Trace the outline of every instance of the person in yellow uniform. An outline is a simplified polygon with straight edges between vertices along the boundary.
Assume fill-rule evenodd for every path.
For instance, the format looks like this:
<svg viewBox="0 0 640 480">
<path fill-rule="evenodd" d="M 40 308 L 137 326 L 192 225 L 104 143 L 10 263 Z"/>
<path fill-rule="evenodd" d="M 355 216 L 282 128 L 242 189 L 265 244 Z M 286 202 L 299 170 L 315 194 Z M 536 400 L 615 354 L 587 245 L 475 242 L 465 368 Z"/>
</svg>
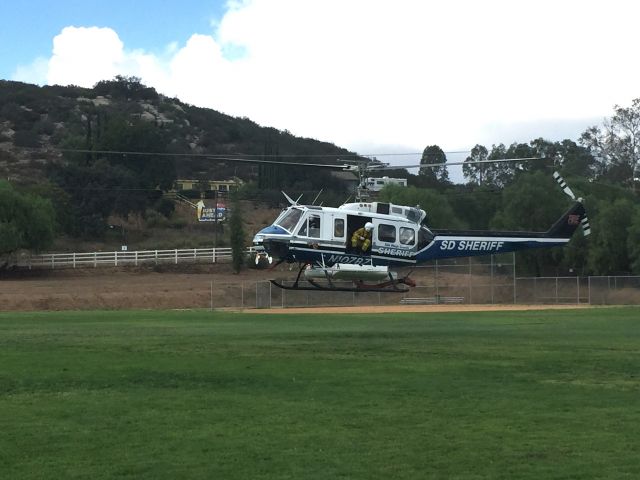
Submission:
<svg viewBox="0 0 640 480">
<path fill-rule="evenodd" d="M 364 227 L 357 229 L 353 234 L 351 238 L 351 246 L 355 249 L 361 249 L 364 253 L 370 248 L 372 235 L 373 225 L 371 222 L 367 222 Z"/>
</svg>

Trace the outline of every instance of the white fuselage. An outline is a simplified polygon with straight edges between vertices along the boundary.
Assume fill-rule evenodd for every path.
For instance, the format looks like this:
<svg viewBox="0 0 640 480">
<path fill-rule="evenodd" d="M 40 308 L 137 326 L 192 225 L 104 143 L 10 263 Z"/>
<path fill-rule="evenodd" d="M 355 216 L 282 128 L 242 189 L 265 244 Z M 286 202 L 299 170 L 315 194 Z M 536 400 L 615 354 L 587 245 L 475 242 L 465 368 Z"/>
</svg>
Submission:
<svg viewBox="0 0 640 480">
<path fill-rule="evenodd" d="M 272 226 L 265 228 L 254 237 L 254 244 L 267 246 L 271 242 L 287 242 L 289 254 L 292 260 L 306 262 L 324 262 L 329 265 L 338 264 L 368 265 L 403 264 L 415 264 L 416 253 L 427 246 L 434 237 L 427 227 L 418 224 L 427 214 L 417 208 L 375 203 L 347 203 L 339 208 L 312 206 L 292 206 L 281 213 Z M 371 246 L 367 251 L 356 250 L 351 242 L 353 233 L 367 223 L 373 223 Z M 378 213 L 379 209 L 390 213 Z"/>
<path fill-rule="evenodd" d="M 261 230 L 254 238 L 254 246 L 263 247 L 272 256 L 289 261 L 329 266 L 336 265 L 409 266 L 435 259 L 504 253 L 518 250 L 563 245 L 567 243 L 575 226 L 570 227 L 567 234 L 563 221 L 573 226 L 574 217 L 579 218 L 582 206 L 577 204 L 571 209 L 579 214 L 565 214 L 549 232 L 438 231 L 433 232 L 422 223 L 427 215 L 419 207 L 408 207 L 379 202 L 366 203 L 348 203 L 338 208 L 328 207 L 293 205 L 282 212 L 272 225 Z M 370 249 L 362 250 L 352 243 L 352 234 L 367 223 L 373 224 Z"/>
</svg>

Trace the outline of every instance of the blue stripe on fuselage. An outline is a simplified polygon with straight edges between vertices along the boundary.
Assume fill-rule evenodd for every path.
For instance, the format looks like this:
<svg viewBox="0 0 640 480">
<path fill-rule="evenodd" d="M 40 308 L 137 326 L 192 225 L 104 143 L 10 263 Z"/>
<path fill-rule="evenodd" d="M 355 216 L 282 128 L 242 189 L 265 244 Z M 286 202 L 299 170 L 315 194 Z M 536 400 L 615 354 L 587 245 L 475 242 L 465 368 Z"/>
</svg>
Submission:
<svg viewBox="0 0 640 480">
<path fill-rule="evenodd" d="M 408 266 L 436 259 L 477 256 L 506 253 L 527 249 L 565 245 L 568 239 L 532 238 L 512 239 L 500 237 L 495 238 L 485 237 L 481 239 L 445 237 L 441 239 L 436 238 L 428 247 L 411 257 L 402 257 L 390 255 L 378 255 L 376 249 L 369 255 L 363 255 L 345 251 L 336 251 L 335 246 L 330 250 L 323 250 L 322 246 L 311 248 L 292 247 L 289 253 L 291 259 L 295 261 L 313 263 L 319 262 L 329 266 L 337 263 L 391 266 Z"/>
<path fill-rule="evenodd" d="M 432 244 L 426 249 L 418 253 L 418 263 L 434 259 L 476 256 L 506 253 L 527 249 L 558 246 L 566 244 L 567 239 L 533 238 L 528 239 L 488 238 L 477 239 L 471 238 L 458 239 L 446 238 L 440 239 L 436 238 Z"/>
<path fill-rule="evenodd" d="M 331 266 L 338 263 L 343 264 L 371 265 L 378 266 L 390 266 L 394 265 L 403 266 L 416 264 L 414 259 L 401 259 L 377 256 L 375 251 L 369 255 L 365 255 L 348 252 L 341 252 L 333 250 L 322 250 L 322 246 L 317 249 L 311 248 L 297 248 L 293 247 L 289 252 L 290 257 L 294 260 L 299 262 L 316 263 L 323 263 L 328 266 Z"/>
</svg>

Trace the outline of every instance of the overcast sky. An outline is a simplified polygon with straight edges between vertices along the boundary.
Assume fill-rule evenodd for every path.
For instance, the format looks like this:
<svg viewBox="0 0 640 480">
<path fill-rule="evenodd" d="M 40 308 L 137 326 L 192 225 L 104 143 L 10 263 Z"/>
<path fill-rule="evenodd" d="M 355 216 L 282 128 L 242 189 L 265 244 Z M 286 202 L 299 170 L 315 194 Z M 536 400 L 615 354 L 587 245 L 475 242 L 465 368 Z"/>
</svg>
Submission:
<svg viewBox="0 0 640 480">
<path fill-rule="evenodd" d="M 540 136 L 550 140 L 577 139 L 582 131 L 610 115 L 615 104 L 627 106 L 640 95 L 640 64 L 638 60 L 640 1 L 506 0 L 411 1 L 353 0 L 249 0 L 245 1 L 73 0 L 24 1 L 4 4 L 0 32 L 0 77 L 42 84 L 74 84 L 88 87 L 118 74 L 138 76 L 164 94 L 293 133 L 330 142 L 364 154 L 418 152 L 435 143 L 446 151 L 470 149 L 476 144 L 527 142 Z M 392 162 L 415 162 L 418 156 L 391 157 Z"/>
</svg>

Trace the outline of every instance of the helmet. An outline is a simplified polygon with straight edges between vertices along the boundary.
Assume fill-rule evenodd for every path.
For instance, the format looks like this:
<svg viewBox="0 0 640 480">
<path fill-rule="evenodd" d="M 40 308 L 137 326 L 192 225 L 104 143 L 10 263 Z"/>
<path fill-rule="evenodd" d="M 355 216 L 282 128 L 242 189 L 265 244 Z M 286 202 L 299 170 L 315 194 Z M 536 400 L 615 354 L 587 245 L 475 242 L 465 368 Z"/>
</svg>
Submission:
<svg viewBox="0 0 640 480">
<path fill-rule="evenodd" d="M 371 222 L 367 222 L 364 227 L 364 228 L 368 231 L 372 230 L 374 226 Z"/>
</svg>

